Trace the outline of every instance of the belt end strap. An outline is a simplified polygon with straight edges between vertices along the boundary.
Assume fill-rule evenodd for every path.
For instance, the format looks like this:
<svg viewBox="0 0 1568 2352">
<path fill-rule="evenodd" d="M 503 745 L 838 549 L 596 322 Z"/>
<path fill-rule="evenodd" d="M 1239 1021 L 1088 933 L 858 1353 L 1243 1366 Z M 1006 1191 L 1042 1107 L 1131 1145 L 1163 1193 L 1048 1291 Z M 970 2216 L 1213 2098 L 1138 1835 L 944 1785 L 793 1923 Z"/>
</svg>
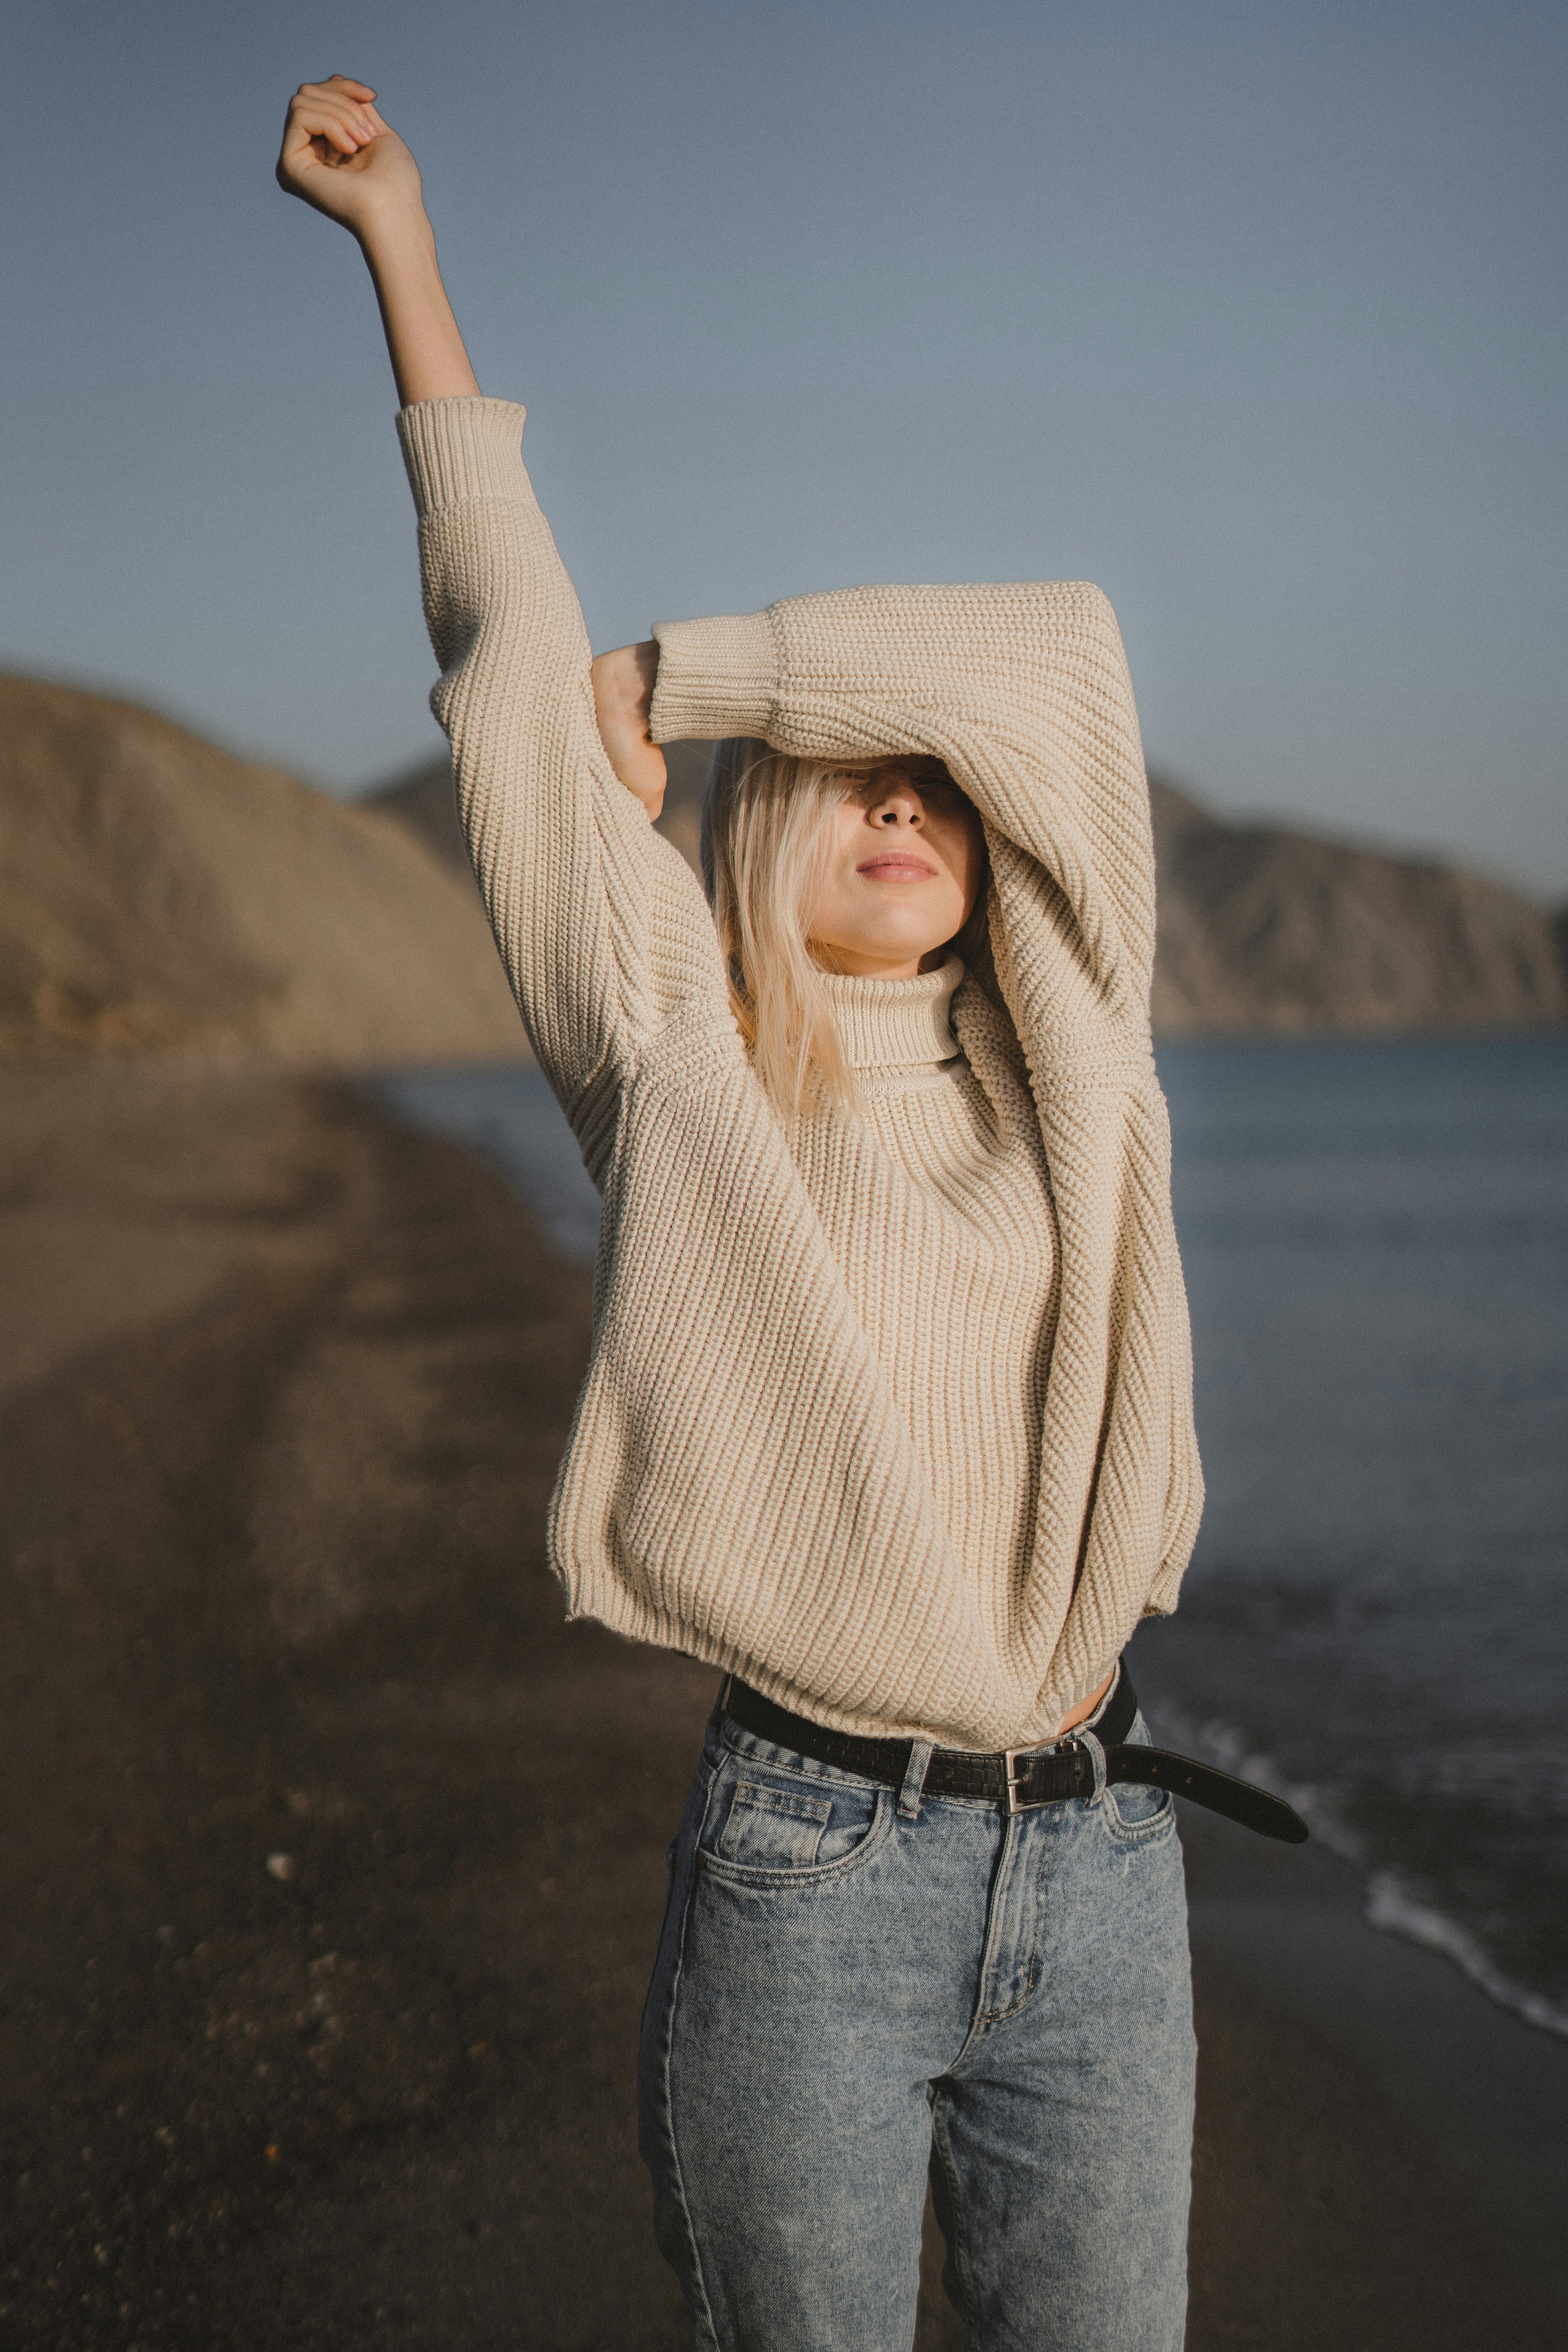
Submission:
<svg viewBox="0 0 1568 2352">
<path fill-rule="evenodd" d="M 1119 1745 L 1105 1749 L 1107 1784 L 1130 1783 L 1157 1787 L 1231 1819 L 1250 1831 L 1297 1845 L 1309 1840 L 1309 1826 L 1288 1802 L 1267 1790 L 1176 1753 L 1153 1747 Z"/>
</svg>

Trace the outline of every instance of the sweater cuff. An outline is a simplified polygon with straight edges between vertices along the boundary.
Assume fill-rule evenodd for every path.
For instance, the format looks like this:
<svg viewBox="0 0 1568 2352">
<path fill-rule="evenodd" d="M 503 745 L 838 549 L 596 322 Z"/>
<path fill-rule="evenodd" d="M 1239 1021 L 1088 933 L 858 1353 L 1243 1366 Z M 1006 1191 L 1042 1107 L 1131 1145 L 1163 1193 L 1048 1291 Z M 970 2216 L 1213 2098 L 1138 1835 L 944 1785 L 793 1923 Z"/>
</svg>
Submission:
<svg viewBox="0 0 1568 2352">
<path fill-rule="evenodd" d="M 738 735 L 767 739 L 778 695 L 778 664 L 771 615 L 766 613 L 656 625 L 653 633 L 660 650 L 652 704 L 650 731 L 655 743 L 684 740 L 715 740 Z"/>
<path fill-rule="evenodd" d="M 521 476 L 521 438 L 526 410 L 516 403 L 469 396 L 425 401 L 401 410 L 395 421 L 416 509 L 422 519 L 453 506 L 479 499 L 514 497 Z"/>
<path fill-rule="evenodd" d="M 1141 1612 L 1144 1617 L 1171 1615 L 1176 1610 L 1182 1583 L 1187 1563 L 1187 1554 L 1184 1551 L 1175 1559 L 1163 1563 L 1153 1580 Z"/>
</svg>

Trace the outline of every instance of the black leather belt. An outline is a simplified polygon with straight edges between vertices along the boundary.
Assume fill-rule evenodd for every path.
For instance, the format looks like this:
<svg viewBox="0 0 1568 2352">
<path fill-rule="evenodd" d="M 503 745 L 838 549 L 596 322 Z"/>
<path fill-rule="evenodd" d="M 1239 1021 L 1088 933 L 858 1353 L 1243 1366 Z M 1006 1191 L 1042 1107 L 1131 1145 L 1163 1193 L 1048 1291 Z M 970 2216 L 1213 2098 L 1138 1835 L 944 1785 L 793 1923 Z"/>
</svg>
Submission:
<svg viewBox="0 0 1568 2352">
<path fill-rule="evenodd" d="M 1124 1663 L 1112 1694 L 1090 1728 L 1104 1752 L 1106 1783 L 1154 1786 L 1214 1811 L 1259 1833 L 1295 1844 L 1308 1840 L 1308 1826 L 1289 1804 L 1270 1792 L 1187 1758 L 1159 1748 L 1125 1744 L 1139 1706 Z M 980 1799 L 998 1803 L 1010 1814 L 1094 1794 L 1093 1754 L 1079 1738 L 1070 1734 L 1049 1748 L 983 1752 L 937 1747 L 931 1753 L 922 1786 L 924 1794 Z M 731 1676 L 721 1694 L 721 1711 L 742 1727 L 775 1745 L 889 1787 L 901 1788 L 908 1770 L 912 1742 L 840 1734 L 788 1711 Z"/>
</svg>

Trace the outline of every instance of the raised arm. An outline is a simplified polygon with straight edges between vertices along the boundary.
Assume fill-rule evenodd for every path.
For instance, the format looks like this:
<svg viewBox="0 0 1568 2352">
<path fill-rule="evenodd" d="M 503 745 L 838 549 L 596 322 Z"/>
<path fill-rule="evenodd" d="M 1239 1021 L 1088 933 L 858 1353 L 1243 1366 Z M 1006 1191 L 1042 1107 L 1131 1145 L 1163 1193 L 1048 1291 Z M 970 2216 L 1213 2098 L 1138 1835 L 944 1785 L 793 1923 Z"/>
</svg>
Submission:
<svg viewBox="0 0 1568 2352">
<path fill-rule="evenodd" d="M 300 88 L 290 103 L 277 172 L 279 184 L 355 236 L 372 272 L 401 401 L 400 434 L 419 518 L 426 610 L 442 675 L 432 703 L 452 742 L 459 809 L 494 929 L 533 1044 L 569 1109 L 679 1007 L 723 1005 L 722 978 L 710 924 L 685 866 L 647 824 L 662 804 L 666 765 L 647 734 L 658 647 L 624 647 L 591 664 L 580 611 L 521 460 L 521 409 L 482 397 L 443 285 L 415 157 L 378 112 L 372 86 L 337 75 Z"/>
<path fill-rule="evenodd" d="M 378 113 L 372 86 L 337 74 L 320 83 L 303 83 L 289 103 L 277 173 L 279 184 L 349 230 L 360 244 L 374 286 L 400 404 L 405 407 L 437 399 L 478 396 L 480 390 L 441 278 L 434 232 L 424 207 L 422 177 L 411 151 Z M 652 640 L 601 655 L 592 665 L 595 715 L 602 741 L 619 779 L 656 820 L 660 814 L 666 781 L 665 757 L 647 737 L 658 647 Z"/>
<path fill-rule="evenodd" d="M 479 395 L 479 388 L 441 278 L 434 234 L 424 208 L 421 175 L 411 151 L 377 112 L 372 86 L 336 74 L 321 83 L 303 83 L 289 103 L 277 171 L 279 185 L 348 229 L 361 245 L 375 288 L 400 402 L 405 406 L 434 399 Z"/>
</svg>

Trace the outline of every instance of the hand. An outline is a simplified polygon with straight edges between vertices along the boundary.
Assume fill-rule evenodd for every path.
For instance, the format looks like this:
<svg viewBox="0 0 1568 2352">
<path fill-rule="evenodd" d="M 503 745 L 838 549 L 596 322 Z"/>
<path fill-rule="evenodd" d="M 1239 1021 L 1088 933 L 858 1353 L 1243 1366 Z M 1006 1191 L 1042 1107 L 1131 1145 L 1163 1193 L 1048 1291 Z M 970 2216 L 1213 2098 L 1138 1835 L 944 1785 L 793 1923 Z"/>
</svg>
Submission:
<svg viewBox="0 0 1568 2352">
<path fill-rule="evenodd" d="M 657 820 L 661 812 L 667 780 L 667 765 L 662 751 L 651 741 L 648 730 L 658 656 L 658 642 L 648 641 L 603 654 L 593 662 L 591 673 L 596 720 L 601 740 L 616 775 L 646 809 L 650 820 Z"/>
<path fill-rule="evenodd" d="M 321 83 L 301 85 L 289 104 L 276 174 L 279 185 L 363 238 L 367 229 L 392 217 L 423 218 L 422 183 L 412 152 L 376 112 L 373 88 L 338 74 Z"/>
</svg>

